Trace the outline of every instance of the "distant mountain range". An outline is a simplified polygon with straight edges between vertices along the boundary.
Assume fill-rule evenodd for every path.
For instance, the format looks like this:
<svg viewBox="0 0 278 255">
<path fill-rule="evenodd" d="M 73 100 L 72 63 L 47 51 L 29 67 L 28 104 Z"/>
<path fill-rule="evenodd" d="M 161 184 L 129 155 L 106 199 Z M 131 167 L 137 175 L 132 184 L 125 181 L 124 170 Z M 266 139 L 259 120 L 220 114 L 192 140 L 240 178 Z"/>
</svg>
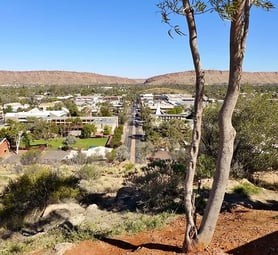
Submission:
<svg viewBox="0 0 278 255">
<path fill-rule="evenodd" d="M 165 74 L 152 77 L 145 79 L 132 79 L 121 77 L 97 74 L 93 73 L 83 72 L 55 71 L 0 71 L 0 86 L 19 85 L 77 85 L 84 84 L 82 85 L 101 84 L 147 84 L 151 85 L 170 84 L 194 84 L 195 79 L 195 75 L 194 71 L 189 71 Z M 242 76 L 242 83 L 247 83 L 256 85 L 273 84 L 278 84 L 278 72 L 244 72 Z M 217 84 L 227 84 L 228 80 L 228 71 L 208 70 L 206 71 L 206 84 L 210 85 Z"/>
</svg>

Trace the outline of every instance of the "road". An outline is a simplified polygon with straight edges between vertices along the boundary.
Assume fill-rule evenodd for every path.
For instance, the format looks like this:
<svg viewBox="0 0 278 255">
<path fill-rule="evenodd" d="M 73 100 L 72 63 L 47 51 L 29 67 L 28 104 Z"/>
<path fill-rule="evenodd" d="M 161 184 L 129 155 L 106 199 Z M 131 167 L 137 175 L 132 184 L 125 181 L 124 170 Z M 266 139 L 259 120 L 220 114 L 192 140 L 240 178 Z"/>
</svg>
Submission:
<svg viewBox="0 0 278 255">
<path fill-rule="evenodd" d="M 134 163 L 140 163 L 140 161 L 136 155 L 136 149 L 137 145 L 141 142 L 141 140 L 143 133 L 142 126 L 140 126 L 136 123 L 138 116 L 136 115 L 137 113 L 136 106 L 132 105 L 131 109 L 130 110 L 130 117 L 125 126 L 124 143 L 128 149 L 128 150 L 130 157 L 130 161 Z"/>
</svg>

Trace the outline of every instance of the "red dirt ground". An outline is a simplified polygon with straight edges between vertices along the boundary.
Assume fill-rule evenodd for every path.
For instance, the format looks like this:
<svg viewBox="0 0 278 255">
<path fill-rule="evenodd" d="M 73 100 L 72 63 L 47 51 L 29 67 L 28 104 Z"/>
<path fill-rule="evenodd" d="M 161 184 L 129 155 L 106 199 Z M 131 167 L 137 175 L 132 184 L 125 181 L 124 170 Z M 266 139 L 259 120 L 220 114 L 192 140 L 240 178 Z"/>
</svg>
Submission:
<svg viewBox="0 0 278 255">
<path fill-rule="evenodd" d="M 204 252 L 195 253 L 193 254 L 206 255 L 230 254 L 241 255 L 278 255 L 278 211 L 273 211 L 253 210 L 239 207 L 231 213 L 222 213 L 219 218 L 217 228 L 212 243 Z M 156 230 L 129 235 L 118 236 L 111 238 L 106 238 L 99 241 L 93 241 L 87 240 L 75 245 L 71 249 L 66 251 L 64 255 L 126 255 L 136 254 L 141 255 L 161 255 L 182 254 L 180 249 L 182 245 L 185 225 L 186 224 L 182 216 L 161 230 Z"/>
</svg>

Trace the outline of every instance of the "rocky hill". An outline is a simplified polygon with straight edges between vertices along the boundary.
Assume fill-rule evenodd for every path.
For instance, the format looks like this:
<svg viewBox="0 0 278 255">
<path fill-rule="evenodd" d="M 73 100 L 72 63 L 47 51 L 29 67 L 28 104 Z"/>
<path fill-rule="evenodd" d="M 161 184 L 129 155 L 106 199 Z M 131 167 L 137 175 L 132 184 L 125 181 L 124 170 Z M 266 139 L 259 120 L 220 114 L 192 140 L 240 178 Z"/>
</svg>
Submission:
<svg viewBox="0 0 278 255">
<path fill-rule="evenodd" d="M 195 71 L 184 71 L 186 72 L 171 73 L 157 76 L 150 78 L 145 81 L 146 84 L 151 84 L 155 85 L 162 84 L 194 84 L 195 78 Z M 278 72 L 244 72 L 242 76 L 242 84 L 247 83 L 255 85 L 270 84 L 278 84 Z M 227 84 L 228 80 L 228 71 L 208 70 L 207 69 L 205 78 L 206 84 L 210 85 L 217 84 Z"/>
<path fill-rule="evenodd" d="M 101 84 L 138 84 L 143 83 L 151 85 L 168 84 L 194 84 L 195 76 L 194 71 L 189 71 L 172 73 L 156 76 L 146 79 L 132 79 L 114 76 L 102 75 L 94 73 L 82 72 L 56 71 L 0 71 L 0 86 L 19 85 L 77 85 L 84 84 L 82 85 Z M 267 84 L 278 84 L 278 72 L 243 72 L 242 83 L 246 83 L 258 85 Z M 206 72 L 206 84 L 210 85 L 217 84 L 227 84 L 228 78 L 228 71 L 208 70 Z"/>
<path fill-rule="evenodd" d="M 0 85 L 77 85 L 84 84 L 82 85 L 100 84 L 135 84 L 139 82 L 138 80 L 119 77 L 114 76 L 102 75 L 93 73 L 81 72 L 57 71 L 0 71 Z"/>
</svg>

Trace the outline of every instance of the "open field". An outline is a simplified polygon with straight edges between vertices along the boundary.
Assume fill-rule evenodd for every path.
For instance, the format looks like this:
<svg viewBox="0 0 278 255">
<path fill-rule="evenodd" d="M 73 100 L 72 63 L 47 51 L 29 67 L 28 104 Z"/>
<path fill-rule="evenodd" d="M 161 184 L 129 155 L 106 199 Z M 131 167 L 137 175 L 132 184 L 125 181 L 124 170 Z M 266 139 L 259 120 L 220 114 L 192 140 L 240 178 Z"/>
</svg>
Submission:
<svg viewBox="0 0 278 255">
<path fill-rule="evenodd" d="M 83 139 L 77 138 L 76 143 L 71 146 L 74 148 L 78 148 L 78 149 L 82 148 L 83 149 L 87 149 L 91 146 L 105 146 L 106 143 L 108 138 L 91 138 Z M 57 149 L 63 146 L 63 142 L 64 138 L 56 138 L 48 141 L 44 140 L 35 140 L 31 142 L 31 146 L 34 146 L 48 143 L 48 147 L 51 149 Z"/>
</svg>

